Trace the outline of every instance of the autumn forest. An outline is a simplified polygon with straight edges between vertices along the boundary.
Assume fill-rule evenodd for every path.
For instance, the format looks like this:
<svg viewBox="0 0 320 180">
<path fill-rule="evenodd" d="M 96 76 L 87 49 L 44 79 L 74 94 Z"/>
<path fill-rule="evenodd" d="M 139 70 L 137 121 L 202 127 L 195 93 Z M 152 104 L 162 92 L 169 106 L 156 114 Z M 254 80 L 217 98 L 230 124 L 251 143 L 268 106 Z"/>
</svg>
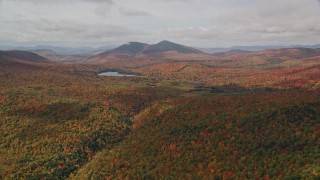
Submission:
<svg viewBox="0 0 320 180">
<path fill-rule="evenodd" d="M 194 179 L 316 179 L 320 177 L 320 123 L 320 58 L 320 49 L 297 48 L 269 50 L 254 52 L 235 52 L 211 54 L 203 53 L 191 48 L 166 41 L 156 45 L 127 44 L 117 49 L 77 61 L 57 61 L 40 52 L 14 51 L 0 51 L 0 179 Z M 100 72 L 116 71 L 136 75 L 131 77 L 121 77 L 99 76 Z"/>
</svg>

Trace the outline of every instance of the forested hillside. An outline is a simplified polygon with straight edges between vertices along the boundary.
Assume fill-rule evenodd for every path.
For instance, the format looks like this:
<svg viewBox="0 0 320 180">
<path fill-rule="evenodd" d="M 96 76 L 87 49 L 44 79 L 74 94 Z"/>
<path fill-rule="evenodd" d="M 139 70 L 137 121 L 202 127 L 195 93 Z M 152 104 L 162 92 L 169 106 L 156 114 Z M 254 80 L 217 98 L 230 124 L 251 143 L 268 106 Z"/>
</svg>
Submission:
<svg viewBox="0 0 320 180">
<path fill-rule="evenodd" d="M 281 179 L 285 178 L 294 179 L 312 179 L 319 176 L 319 137 L 320 103 L 319 92 L 298 93 L 294 92 L 283 92 L 281 93 L 262 93 L 231 97 L 226 96 L 199 98 L 180 98 L 173 100 L 162 101 L 153 105 L 152 107 L 138 115 L 134 122 L 134 129 L 132 134 L 116 148 L 99 153 L 94 159 L 78 172 L 76 177 L 84 177 L 92 179 L 109 178 L 123 179 L 139 177 L 145 179 L 174 179 L 178 177 L 185 179 L 225 179 L 229 178 L 244 179 Z M 295 95 L 295 100 L 288 98 Z"/>
</svg>

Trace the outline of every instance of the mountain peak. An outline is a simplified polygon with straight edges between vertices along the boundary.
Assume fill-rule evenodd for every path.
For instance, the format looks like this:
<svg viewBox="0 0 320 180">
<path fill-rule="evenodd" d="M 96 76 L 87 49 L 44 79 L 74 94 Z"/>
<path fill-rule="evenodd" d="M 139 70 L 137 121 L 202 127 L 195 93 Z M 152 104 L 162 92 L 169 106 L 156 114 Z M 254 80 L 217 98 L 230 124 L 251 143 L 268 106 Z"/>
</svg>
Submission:
<svg viewBox="0 0 320 180">
<path fill-rule="evenodd" d="M 132 41 L 133 42 L 128 42 L 122 45 L 130 46 L 131 45 L 149 45 L 145 43 Z"/>
<path fill-rule="evenodd" d="M 176 52 L 189 54 L 194 53 L 202 53 L 202 52 L 196 49 L 179 44 L 175 43 L 165 40 L 162 41 L 156 44 L 149 46 L 143 53 L 145 54 L 160 53 L 172 51 L 176 51 Z"/>
<path fill-rule="evenodd" d="M 145 48 L 149 46 L 149 45 L 144 43 L 138 42 L 129 42 L 125 44 L 124 44 L 121 46 L 115 49 L 115 51 L 124 53 L 132 55 L 139 53 L 139 52 L 144 50 Z"/>
<path fill-rule="evenodd" d="M 156 44 L 162 44 L 167 43 L 176 44 L 167 40 L 164 40 Z"/>
</svg>

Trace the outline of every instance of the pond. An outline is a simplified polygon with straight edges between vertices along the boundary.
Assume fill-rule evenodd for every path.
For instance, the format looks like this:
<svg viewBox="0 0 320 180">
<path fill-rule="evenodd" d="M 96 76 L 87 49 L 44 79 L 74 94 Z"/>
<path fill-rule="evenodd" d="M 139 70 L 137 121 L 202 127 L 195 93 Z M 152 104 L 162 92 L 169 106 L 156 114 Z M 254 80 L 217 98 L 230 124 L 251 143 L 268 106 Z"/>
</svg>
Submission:
<svg viewBox="0 0 320 180">
<path fill-rule="evenodd" d="M 116 77 L 137 77 L 137 75 L 129 74 L 121 73 L 114 71 L 116 72 L 109 71 L 108 72 L 104 72 L 97 74 L 100 76 Z"/>
</svg>

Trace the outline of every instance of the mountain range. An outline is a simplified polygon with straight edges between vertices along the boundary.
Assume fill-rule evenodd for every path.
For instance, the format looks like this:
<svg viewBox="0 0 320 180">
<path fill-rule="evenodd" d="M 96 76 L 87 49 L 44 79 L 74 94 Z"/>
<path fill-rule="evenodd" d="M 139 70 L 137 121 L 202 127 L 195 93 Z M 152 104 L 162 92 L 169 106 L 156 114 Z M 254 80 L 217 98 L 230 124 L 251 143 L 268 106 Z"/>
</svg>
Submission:
<svg viewBox="0 0 320 180">
<path fill-rule="evenodd" d="M 287 60 L 301 59 L 320 56 L 319 49 L 314 49 L 318 46 L 308 46 L 314 48 L 283 48 L 260 51 L 249 51 L 238 49 L 234 49 L 220 53 L 209 54 L 194 48 L 179 44 L 164 40 L 155 44 L 150 44 L 138 42 L 129 42 L 111 50 L 108 50 L 96 55 L 85 54 L 71 55 L 63 55 L 51 50 L 45 49 L 41 49 L 29 51 L 12 50 L 10 51 L 0 51 L 0 58 L 5 59 L 11 59 L 16 62 L 24 62 L 44 63 L 53 62 L 74 63 L 97 64 L 112 64 L 116 66 L 120 64 L 126 64 L 129 62 L 134 66 L 138 64 L 142 65 L 153 64 L 157 61 L 153 60 L 161 60 L 158 62 L 163 62 L 163 60 L 172 61 L 210 61 L 214 60 L 215 64 L 224 63 L 225 66 L 227 61 L 237 66 L 241 66 L 241 64 L 251 63 L 254 66 L 258 62 L 257 59 L 261 62 L 263 61 L 268 62 L 283 62 Z"/>
<path fill-rule="evenodd" d="M 227 48 L 196 48 L 206 53 L 212 54 L 217 53 L 222 53 L 234 50 L 249 51 L 261 51 L 278 49 L 291 48 L 303 48 L 316 49 L 320 48 L 320 44 L 315 44 L 317 45 L 299 45 L 281 46 L 234 46 Z"/>
<path fill-rule="evenodd" d="M 110 50 L 118 46 L 113 45 L 108 45 L 100 47 L 95 48 L 91 47 L 63 47 L 46 45 L 30 46 L 16 46 L 4 45 L 0 45 L 0 50 L 7 50 L 5 51 L 12 50 L 31 51 L 45 50 L 52 51 L 60 55 L 77 55 L 81 54 L 81 55 L 85 54 L 89 54 L 93 55 L 94 54 L 98 54 L 107 50 Z"/>
<path fill-rule="evenodd" d="M 16 46 L 4 45 L 0 45 L 0 50 L 10 50 L 33 51 L 44 50 L 53 51 L 59 55 L 94 55 L 115 49 L 117 46 L 115 45 L 108 45 L 95 48 L 91 47 L 79 47 L 75 48 L 67 47 L 63 47 L 46 45 L 30 46 Z M 235 46 L 223 48 L 219 47 L 209 48 L 195 47 L 191 49 L 199 50 L 205 53 L 209 54 L 220 53 L 224 53 L 232 50 L 253 51 L 260 51 L 276 49 L 289 48 L 306 48 L 315 49 L 320 48 L 320 44 L 315 44 L 317 45 L 304 45 L 276 46 L 269 45 L 263 46 Z M 135 42 L 130 42 L 123 45 L 127 45 L 131 44 L 135 45 L 140 44 L 144 44 L 149 46 L 151 45 L 143 43 Z M 163 41 L 165 45 L 167 41 Z M 122 50 L 120 49 L 117 48 L 118 50 Z M 155 46 L 158 48 L 160 47 Z M 152 46 L 151 49 L 153 48 Z"/>
<path fill-rule="evenodd" d="M 173 57 L 187 56 L 198 55 L 204 55 L 206 54 L 197 49 L 183 45 L 164 40 L 156 44 L 152 44 L 152 45 L 144 43 L 138 42 L 131 42 L 124 44 L 119 47 L 112 50 L 106 51 L 100 54 L 98 54 L 90 58 L 89 58 L 87 62 L 102 62 L 109 61 L 116 58 L 117 59 L 122 59 L 140 57 L 138 58 L 151 57 L 162 57 L 160 58 Z"/>
<path fill-rule="evenodd" d="M 164 40 L 156 44 L 151 45 L 149 44 L 137 42 L 130 42 L 123 45 L 115 49 L 107 51 L 97 55 L 104 55 L 109 54 L 120 53 L 130 55 L 142 55 L 140 54 L 147 55 L 152 55 L 159 54 L 167 52 L 173 52 L 190 54 L 195 53 L 204 53 L 194 48 L 175 43 L 168 41 Z"/>
</svg>

